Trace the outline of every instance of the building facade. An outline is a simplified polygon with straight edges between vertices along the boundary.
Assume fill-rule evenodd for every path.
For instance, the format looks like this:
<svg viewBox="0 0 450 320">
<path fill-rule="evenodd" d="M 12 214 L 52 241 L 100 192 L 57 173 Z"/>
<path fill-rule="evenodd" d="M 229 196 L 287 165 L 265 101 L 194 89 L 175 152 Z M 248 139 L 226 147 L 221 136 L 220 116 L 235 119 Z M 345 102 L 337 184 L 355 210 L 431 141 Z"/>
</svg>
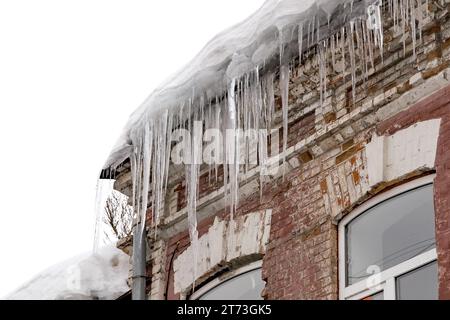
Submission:
<svg viewBox="0 0 450 320">
<path fill-rule="evenodd" d="M 156 228 L 148 227 L 147 274 L 147 299 L 198 299 L 239 298 L 292 299 L 450 299 L 450 22 L 447 1 L 411 1 L 416 12 L 423 11 L 420 34 L 410 25 L 401 31 L 387 8 L 383 8 L 383 53 L 378 51 L 366 73 L 338 67 L 338 61 L 325 65 L 327 87 L 323 90 L 319 52 L 310 52 L 301 63 L 293 61 L 290 66 L 288 127 L 285 157 L 275 174 L 265 177 L 262 184 L 256 171 L 248 170 L 240 184 L 238 205 L 233 215 L 227 207 L 220 182 L 220 167 L 218 180 L 212 179 L 207 169 L 200 177 L 197 206 L 199 240 L 195 249 L 191 244 L 188 228 L 186 205 L 186 184 L 179 171 L 173 170 L 169 178 L 164 217 Z M 118 172 L 115 189 L 131 196 L 130 168 L 125 164 Z M 275 126 L 283 136 L 281 90 L 275 89 Z M 120 245 L 129 251 L 130 239 L 124 239 Z M 355 54 L 358 60 L 364 60 L 365 50 Z M 279 88 L 277 76 L 274 88 Z"/>
</svg>

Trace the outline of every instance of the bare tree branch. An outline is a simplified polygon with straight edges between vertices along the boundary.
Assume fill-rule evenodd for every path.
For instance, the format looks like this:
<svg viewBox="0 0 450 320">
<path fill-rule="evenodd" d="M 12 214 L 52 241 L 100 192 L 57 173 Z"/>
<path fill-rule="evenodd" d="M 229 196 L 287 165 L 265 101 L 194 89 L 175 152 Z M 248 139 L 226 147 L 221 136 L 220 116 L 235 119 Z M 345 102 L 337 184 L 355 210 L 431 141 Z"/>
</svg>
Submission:
<svg viewBox="0 0 450 320">
<path fill-rule="evenodd" d="M 113 192 L 106 202 L 106 204 L 103 218 L 103 222 L 108 228 L 105 232 L 105 238 L 111 241 L 115 238 L 116 240 L 121 239 L 127 237 L 131 234 L 132 230 L 133 216 L 133 211 L 132 207 L 128 205 L 127 198 L 126 196 L 114 190 Z"/>
</svg>

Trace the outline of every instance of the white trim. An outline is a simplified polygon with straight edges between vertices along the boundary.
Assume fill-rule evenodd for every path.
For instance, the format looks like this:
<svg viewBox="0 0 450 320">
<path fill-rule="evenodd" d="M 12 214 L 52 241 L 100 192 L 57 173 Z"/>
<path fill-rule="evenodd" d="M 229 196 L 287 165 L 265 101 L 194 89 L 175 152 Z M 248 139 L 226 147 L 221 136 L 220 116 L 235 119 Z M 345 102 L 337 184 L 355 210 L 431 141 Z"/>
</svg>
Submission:
<svg viewBox="0 0 450 320">
<path fill-rule="evenodd" d="M 384 300 L 396 300 L 396 285 L 395 287 L 396 279 L 393 277 L 387 280 L 386 281 L 386 282 L 384 294 Z"/>
<path fill-rule="evenodd" d="M 346 255 L 345 248 L 346 244 L 345 233 L 345 228 L 348 223 L 361 214 L 382 202 L 405 192 L 430 184 L 434 183 L 435 174 L 423 177 L 419 178 L 387 191 L 372 198 L 364 203 L 347 215 L 339 222 L 338 229 L 339 281 L 339 299 L 351 299 L 360 297 L 363 298 L 380 291 L 380 287 L 375 290 L 368 288 L 365 280 L 346 287 L 346 265 L 345 261 Z M 402 274 L 424 265 L 437 259 L 436 248 L 431 250 L 386 270 L 379 274 L 379 282 L 384 291 L 384 300 L 395 300 L 395 278 Z"/>
<path fill-rule="evenodd" d="M 381 288 L 371 288 L 359 293 L 352 296 L 346 297 L 346 300 L 361 300 L 368 297 L 380 292 L 382 292 L 384 297 L 385 284 L 381 284 L 380 287 Z"/>
<path fill-rule="evenodd" d="M 379 274 L 380 277 L 379 282 L 381 286 L 385 288 L 385 300 L 395 299 L 395 278 L 410 271 L 425 265 L 436 260 L 437 256 L 436 248 L 431 250 L 413 258 L 403 262 L 400 264 L 386 270 L 385 270 Z M 358 294 L 364 293 L 363 296 L 368 296 L 372 294 L 365 294 L 366 291 L 375 293 L 382 290 L 373 288 L 368 288 L 365 279 L 354 284 L 344 288 L 343 292 L 344 296 L 347 299 Z M 392 294 L 391 290 L 392 286 L 391 280 L 394 280 L 394 289 Z"/>
<path fill-rule="evenodd" d="M 227 281 L 242 274 L 255 270 L 262 268 L 262 260 L 259 260 L 244 266 L 240 268 L 236 269 L 230 271 L 225 274 L 215 278 L 207 283 L 201 287 L 190 296 L 188 300 L 196 300 L 206 293 L 222 283 Z"/>
</svg>

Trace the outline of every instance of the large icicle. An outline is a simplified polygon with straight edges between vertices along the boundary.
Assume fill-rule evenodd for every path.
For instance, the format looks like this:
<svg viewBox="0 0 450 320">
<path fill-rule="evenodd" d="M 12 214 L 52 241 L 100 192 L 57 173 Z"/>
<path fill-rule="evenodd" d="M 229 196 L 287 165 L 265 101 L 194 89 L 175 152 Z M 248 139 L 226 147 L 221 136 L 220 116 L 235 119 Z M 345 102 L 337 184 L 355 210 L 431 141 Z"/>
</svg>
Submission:
<svg viewBox="0 0 450 320">
<path fill-rule="evenodd" d="M 298 37 L 299 55 L 299 62 L 301 65 L 302 60 L 303 48 L 303 22 L 301 22 L 298 27 Z"/>
<path fill-rule="evenodd" d="M 224 140 L 225 138 L 224 146 L 225 150 L 224 177 L 224 183 L 228 205 L 229 205 L 231 214 L 233 215 L 235 211 L 237 203 L 237 194 L 239 187 L 238 174 L 239 176 L 239 147 L 238 142 L 239 140 L 237 124 L 236 95 L 236 79 L 232 79 L 229 86 L 225 116 L 225 127 Z"/>
<path fill-rule="evenodd" d="M 350 21 L 350 25 L 349 44 L 350 66 L 351 68 L 350 73 L 351 71 L 352 91 L 352 102 L 355 103 L 356 97 L 356 55 L 355 50 L 354 35 L 355 23 L 354 21 Z"/>
<path fill-rule="evenodd" d="M 101 244 L 101 238 L 103 231 L 102 226 L 105 207 L 107 200 L 112 193 L 115 180 L 111 179 L 99 179 L 97 182 L 96 192 L 95 211 L 95 223 L 94 232 L 93 251 L 95 254 L 98 250 Z"/>
<path fill-rule="evenodd" d="M 283 170 L 283 177 L 285 173 L 285 165 L 287 145 L 288 133 L 288 106 L 289 100 L 288 102 L 289 94 L 289 67 L 286 65 L 282 65 L 280 69 L 280 89 L 282 104 L 283 131 L 283 152 L 282 156 Z"/>
<path fill-rule="evenodd" d="M 148 122 L 145 128 L 144 136 L 142 142 L 142 190 L 140 193 L 140 197 L 142 197 L 139 210 L 140 214 L 138 218 L 140 223 L 141 230 L 141 234 L 144 234 L 145 223 L 146 219 L 148 203 L 148 198 L 150 182 L 152 152 L 153 142 L 152 135 L 151 137 L 152 132 L 150 128 L 150 124 Z M 155 170 L 152 171 L 155 172 Z"/>
<path fill-rule="evenodd" d="M 380 50 L 381 57 L 383 60 L 383 52 L 382 48 L 384 39 L 383 38 L 383 27 L 381 17 L 381 10 L 382 2 L 383 1 L 379 0 L 368 6 L 367 11 L 367 28 L 374 31 L 374 38 L 375 46 L 381 49 Z M 393 6 L 394 18 L 394 26 L 396 23 L 396 18 L 397 6 Z M 395 5 L 398 0 L 394 0 Z"/>
</svg>

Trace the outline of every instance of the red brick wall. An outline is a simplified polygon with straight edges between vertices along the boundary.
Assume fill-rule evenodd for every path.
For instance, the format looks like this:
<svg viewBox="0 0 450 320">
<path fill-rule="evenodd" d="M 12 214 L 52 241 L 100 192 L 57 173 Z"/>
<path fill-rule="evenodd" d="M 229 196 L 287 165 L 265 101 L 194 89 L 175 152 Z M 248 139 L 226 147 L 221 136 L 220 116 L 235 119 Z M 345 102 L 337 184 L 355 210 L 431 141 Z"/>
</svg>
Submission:
<svg viewBox="0 0 450 320">
<path fill-rule="evenodd" d="M 337 228 L 325 210 L 322 196 L 321 183 L 328 172 L 316 164 L 322 161 L 310 161 L 288 173 L 284 180 L 280 178 L 265 187 L 261 201 L 257 193 L 240 202 L 236 215 L 242 215 L 259 210 L 273 208 L 269 246 L 263 261 L 263 277 L 266 282 L 266 287 L 263 294 L 266 299 L 338 299 Z M 447 87 L 391 118 L 378 124 L 375 129 L 379 135 L 392 134 L 417 122 L 433 119 L 442 118 L 436 162 L 435 199 L 436 215 L 436 232 L 439 268 L 439 294 L 441 299 L 450 299 L 450 201 L 450 87 Z M 167 299 L 178 299 L 180 297 L 173 292 L 173 273 L 169 264 L 189 245 L 189 237 L 186 231 L 172 238 L 168 243 L 166 271 L 169 276 Z M 213 217 L 201 221 L 199 228 L 200 236 L 206 232 L 213 222 Z M 339 154 L 347 156 L 344 160 L 352 161 L 352 155 L 347 154 L 351 147 Z M 229 218 L 226 212 L 222 211 L 217 214 L 223 219 Z M 338 154 L 335 159 L 342 159 Z"/>
<path fill-rule="evenodd" d="M 321 192 L 319 188 L 319 176 L 315 175 L 303 181 L 300 177 L 312 169 L 305 166 L 302 171 L 296 170 L 290 173 L 283 185 L 284 189 L 275 197 L 273 202 L 272 223 L 269 247 L 263 263 L 263 277 L 267 282 L 263 294 L 266 299 L 337 299 L 337 233 L 336 226 L 332 224 L 331 219 L 326 213 L 323 204 Z"/>
<path fill-rule="evenodd" d="M 267 253 L 263 261 L 263 279 L 267 281 L 263 296 L 268 299 L 337 299 L 337 235 L 336 226 L 332 224 L 331 219 L 326 213 L 323 205 L 322 196 L 319 186 L 319 176 L 310 172 L 314 169 L 306 164 L 302 169 L 292 171 L 283 179 L 279 179 L 265 188 L 261 202 L 258 196 L 253 196 L 241 202 L 235 216 L 242 215 L 264 209 L 273 209 L 271 226 L 270 241 Z M 166 271 L 169 276 L 167 299 L 178 299 L 179 295 L 174 294 L 173 289 L 174 276 L 169 263 L 185 250 L 189 244 L 189 236 L 186 231 L 170 239 L 168 243 Z M 202 221 L 199 226 L 199 237 L 213 224 L 213 218 L 209 218 Z M 230 217 L 222 211 L 218 214 L 223 220 Z M 306 175 L 311 177 L 303 181 L 301 177 Z"/>
<path fill-rule="evenodd" d="M 439 282 L 439 295 L 440 299 L 450 299 L 450 86 L 449 86 L 414 105 L 414 106 L 390 119 L 381 123 L 377 127 L 378 134 L 390 134 L 409 126 L 417 122 L 440 118 L 441 123 L 436 160 L 435 199 L 436 225 L 436 234 L 438 258 Z"/>
<path fill-rule="evenodd" d="M 257 189 L 252 195 L 240 200 L 236 215 L 243 215 L 264 209 L 273 209 L 269 243 L 263 261 L 263 277 L 267 284 L 263 294 L 266 299 L 338 299 L 338 267 L 337 228 L 323 198 L 330 191 L 325 178 L 331 179 L 338 205 L 350 210 L 348 191 L 340 190 L 339 179 L 333 176 L 338 166 L 349 166 L 355 186 L 359 184 L 364 163 L 356 164 L 356 153 L 360 154 L 362 149 L 374 130 L 379 134 L 392 134 L 417 122 L 437 118 L 442 118 L 436 161 L 435 199 L 436 219 L 436 233 L 439 269 L 439 295 L 441 299 L 450 299 L 450 91 L 450 87 L 445 88 L 392 117 L 379 123 L 375 113 L 384 105 L 416 87 L 448 66 L 450 58 L 450 33 L 443 34 L 442 30 L 450 30 L 450 21 L 434 22 L 424 30 L 422 47 L 417 49 L 417 59 L 412 59 L 411 49 L 404 57 L 403 48 L 394 37 L 395 32 L 385 26 L 386 46 L 384 65 L 364 83 L 358 83 L 357 98 L 354 104 L 350 99 L 351 84 L 341 73 L 329 75 L 332 103 L 307 113 L 289 123 L 288 147 L 319 132 L 329 124 L 339 123 L 336 130 L 309 143 L 294 156 L 300 165 L 289 172 L 284 179 L 272 180 L 265 186 L 261 200 Z M 167 284 L 165 298 L 170 299 L 179 299 L 180 295 L 174 293 L 174 278 L 172 262 L 189 246 L 189 234 L 185 231 L 165 241 L 166 250 L 164 272 Z M 306 84 L 297 79 L 294 86 L 303 86 L 306 92 L 313 94 L 311 99 L 303 102 L 302 95 L 295 96 L 293 89 L 290 95 L 290 116 L 297 111 L 310 106 L 318 100 L 318 93 L 314 92 L 315 84 L 308 79 Z M 200 177 L 200 197 L 220 187 L 222 182 L 209 184 L 208 175 Z M 182 182 L 175 191 L 177 195 L 178 210 L 185 206 L 185 190 Z M 214 222 L 214 216 L 199 222 L 199 235 L 203 235 Z M 222 210 L 215 215 L 227 220 L 228 214 Z M 218 179 L 222 178 L 221 167 Z M 418 80 L 410 81 L 418 75 Z M 281 101 L 277 98 L 278 108 Z"/>
</svg>

